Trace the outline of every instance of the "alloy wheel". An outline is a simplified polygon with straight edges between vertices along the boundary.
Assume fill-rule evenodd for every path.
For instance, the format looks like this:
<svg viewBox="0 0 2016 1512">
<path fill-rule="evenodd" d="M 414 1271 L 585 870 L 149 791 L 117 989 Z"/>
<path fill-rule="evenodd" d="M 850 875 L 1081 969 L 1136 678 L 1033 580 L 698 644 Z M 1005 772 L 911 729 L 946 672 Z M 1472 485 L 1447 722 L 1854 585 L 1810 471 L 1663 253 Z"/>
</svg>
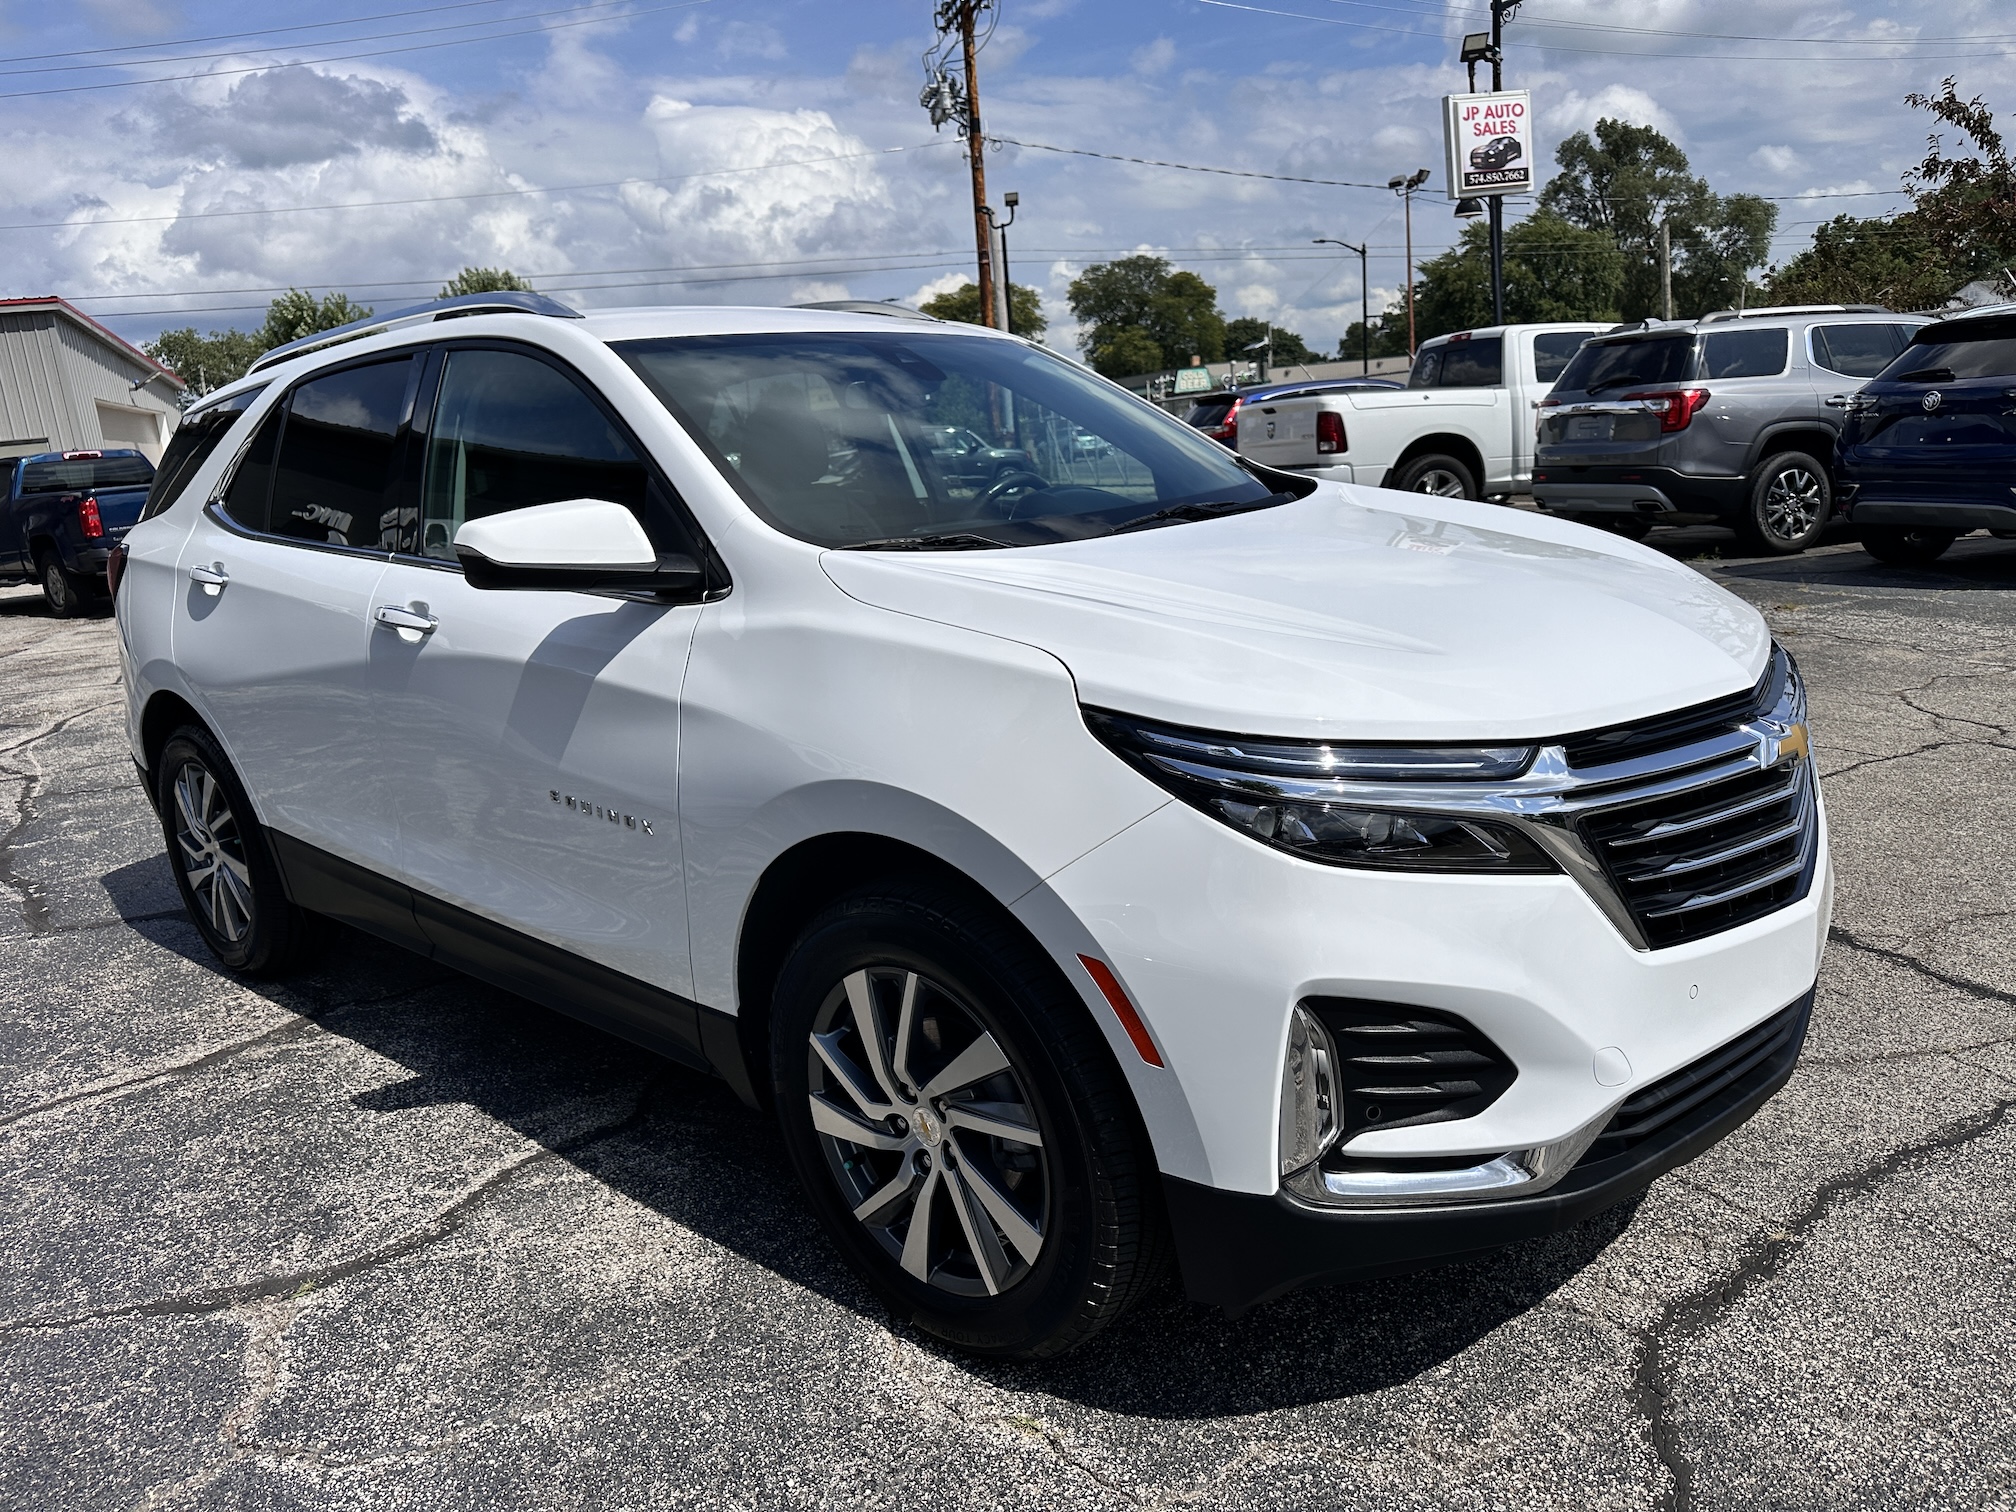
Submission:
<svg viewBox="0 0 2016 1512">
<path fill-rule="evenodd" d="M 1792 465 L 1781 470 L 1771 478 L 1766 488 L 1763 511 L 1765 529 L 1777 540 L 1788 544 L 1802 541 L 1814 530 L 1826 507 L 1824 482 L 1810 468 Z"/>
<path fill-rule="evenodd" d="M 1464 480 L 1446 469 L 1432 468 L 1422 473 L 1415 481 L 1413 491 L 1436 496 L 1458 498 L 1465 497 Z"/>
<path fill-rule="evenodd" d="M 242 832 L 215 774 L 194 761 L 182 764 L 173 785 L 177 855 L 186 882 L 203 918 L 221 939 L 234 945 L 246 938 L 253 924 L 254 903 Z"/>
<path fill-rule="evenodd" d="M 854 1216 L 911 1278 L 956 1296 L 996 1296 L 1026 1278 L 1042 1252 L 1050 1219 L 1052 1183 L 1044 1135 L 1025 1080 L 973 1007 L 941 983 L 901 967 L 871 967 L 852 972 L 831 990 L 814 1021 L 807 1048 L 810 1115 L 830 1171 Z"/>
</svg>

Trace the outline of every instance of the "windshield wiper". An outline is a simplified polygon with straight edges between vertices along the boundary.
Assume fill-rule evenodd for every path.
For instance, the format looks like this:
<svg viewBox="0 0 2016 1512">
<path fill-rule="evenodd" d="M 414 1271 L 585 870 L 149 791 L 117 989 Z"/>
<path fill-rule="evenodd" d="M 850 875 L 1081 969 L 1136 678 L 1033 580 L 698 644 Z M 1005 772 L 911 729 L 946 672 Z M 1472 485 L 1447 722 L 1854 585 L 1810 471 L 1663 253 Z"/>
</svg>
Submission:
<svg viewBox="0 0 2016 1512">
<path fill-rule="evenodd" d="M 852 543 L 831 549 L 847 551 L 874 550 L 951 550 L 1006 549 L 1009 543 L 971 533 L 946 533 L 940 534 L 883 538 Z"/>
<path fill-rule="evenodd" d="M 1127 521 L 1114 527 L 1110 534 L 1125 533 L 1169 522 L 1204 520 L 1267 508 L 1287 501 L 1287 496 L 1277 493 L 1260 500 L 1204 502 L 1173 505 Z"/>
</svg>

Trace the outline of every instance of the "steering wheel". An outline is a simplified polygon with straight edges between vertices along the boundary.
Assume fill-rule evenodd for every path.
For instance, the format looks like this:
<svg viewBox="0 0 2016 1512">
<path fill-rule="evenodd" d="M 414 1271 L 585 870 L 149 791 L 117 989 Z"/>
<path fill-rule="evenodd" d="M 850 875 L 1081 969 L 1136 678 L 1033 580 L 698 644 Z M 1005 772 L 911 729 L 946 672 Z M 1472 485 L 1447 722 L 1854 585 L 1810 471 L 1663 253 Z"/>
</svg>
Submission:
<svg viewBox="0 0 2016 1512">
<path fill-rule="evenodd" d="M 1011 468 L 1000 474 L 984 492 L 978 502 L 981 509 L 998 513 L 1003 520 L 1012 521 L 1017 518 L 1017 510 L 1026 497 L 1050 488 L 1049 480 L 1026 469 Z"/>
</svg>

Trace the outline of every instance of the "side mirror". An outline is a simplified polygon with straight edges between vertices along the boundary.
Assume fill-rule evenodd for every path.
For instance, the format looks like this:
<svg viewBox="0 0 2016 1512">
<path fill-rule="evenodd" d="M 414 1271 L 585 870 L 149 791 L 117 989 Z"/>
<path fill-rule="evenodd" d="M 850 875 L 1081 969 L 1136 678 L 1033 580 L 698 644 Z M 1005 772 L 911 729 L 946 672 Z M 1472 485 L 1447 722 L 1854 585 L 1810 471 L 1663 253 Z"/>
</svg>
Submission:
<svg viewBox="0 0 2016 1512">
<path fill-rule="evenodd" d="M 659 556 L 630 509 L 604 500 L 576 499 L 522 508 L 465 522 L 457 531 L 452 545 L 471 586 L 491 590 L 609 590 L 687 593 L 702 586 L 705 577 L 698 563 L 686 555 Z"/>
</svg>

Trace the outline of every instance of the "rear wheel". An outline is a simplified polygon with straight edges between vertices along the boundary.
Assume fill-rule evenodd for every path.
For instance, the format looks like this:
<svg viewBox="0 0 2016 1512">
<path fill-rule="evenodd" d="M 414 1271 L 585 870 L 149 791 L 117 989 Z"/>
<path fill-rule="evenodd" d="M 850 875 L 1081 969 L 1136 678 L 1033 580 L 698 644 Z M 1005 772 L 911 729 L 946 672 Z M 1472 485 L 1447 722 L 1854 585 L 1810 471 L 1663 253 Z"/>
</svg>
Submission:
<svg viewBox="0 0 2016 1512">
<path fill-rule="evenodd" d="M 87 602 L 85 590 L 80 581 L 64 567 L 53 551 L 45 551 L 37 560 L 37 572 L 48 610 L 52 617 L 62 619 L 73 618 L 83 613 Z"/>
<path fill-rule="evenodd" d="M 925 882 L 898 881 L 863 890 L 828 907 L 799 938 L 780 975 L 774 1002 L 772 1074 L 785 1142 L 814 1208 L 842 1255 L 895 1313 L 950 1344 L 979 1353 L 1028 1358 L 1058 1355 L 1089 1338 L 1123 1312 L 1156 1275 L 1162 1249 L 1151 1183 L 1129 1096 L 1102 1038 L 1058 972 L 981 904 Z"/>
<path fill-rule="evenodd" d="M 1735 523 L 1742 543 L 1756 554 L 1782 555 L 1803 552 L 1818 540 L 1831 515 L 1831 487 L 1826 466 L 1809 454 L 1788 451 L 1769 457 L 1753 476 L 1744 512 Z"/>
<path fill-rule="evenodd" d="M 1436 496 L 1471 499 L 1480 499 L 1478 483 L 1469 467 L 1459 459 L 1442 454 L 1428 454 L 1409 460 L 1399 470 L 1393 486 L 1400 491 L 1420 492 Z"/>
<path fill-rule="evenodd" d="M 275 975 L 298 963 L 319 942 L 321 921 L 294 906 L 287 898 L 266 832 L 253 815 L 249 797 L 213 739 L 199 727 L 184 726 L 168 740 L 156 768 L 157 800 L 169 857 L 186 910 L 210 950 L 224 965 L 254 975 Z"/>
<path fill-rule="evenodd" d="M 1959 532 L 1948 529 L 1900 527 L 1866 527 L 1861 532 L 1861 542 L 1865 550 L 1879 561 L 1900 565 L 1927 565 L 1942 556 L 1958 537 Z"/>
</svg>

